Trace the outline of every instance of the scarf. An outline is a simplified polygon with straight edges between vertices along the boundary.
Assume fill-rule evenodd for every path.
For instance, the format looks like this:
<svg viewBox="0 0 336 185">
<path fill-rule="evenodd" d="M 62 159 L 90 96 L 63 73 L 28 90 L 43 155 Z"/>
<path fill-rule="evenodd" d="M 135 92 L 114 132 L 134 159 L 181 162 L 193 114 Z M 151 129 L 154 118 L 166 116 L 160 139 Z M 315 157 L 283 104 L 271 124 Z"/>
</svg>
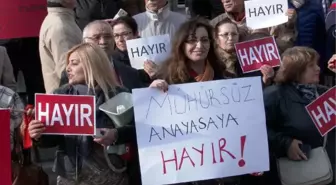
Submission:
<svg viewBox="0 0 336 185">
<path fill-rule="evenodd" d="M 214 79 L 214 71 L 212 67 L 208 61 L 207 60 L 204 72 L 202 74 L 198 74 L 193 70 L 191 69 L 190 73 L 193 78 L 194 76 L 194 79 L 198 82 L 210 81 Z"/>
<path fill-rule="evenodd" d="M 309 103 L 313 101 L 317 98 L 318 95 L 317 90 L 317 86 L 313 84 L 300 84 L 294 83 L 294 85 L 299 92 L 300 94 L 304 99 L 309 101 Z"/>
<path fill-rule="evenodd" d="M 49 2 L 47 2 L 47 7 L 60 7 L 65 8 L 61 3 Z"/>
<path fill-rule="evenodd" d="M 226 71 L 235 76 L 237 76 L 237 68 L 236 70 L 237 59 L 238 59 L 236 54 L 235 52 L 229 53 L 224 50 L 221 48 L 217 46 L 217 54 L 221 62 L 223 62 L 226 68 Z"/>
</svg>

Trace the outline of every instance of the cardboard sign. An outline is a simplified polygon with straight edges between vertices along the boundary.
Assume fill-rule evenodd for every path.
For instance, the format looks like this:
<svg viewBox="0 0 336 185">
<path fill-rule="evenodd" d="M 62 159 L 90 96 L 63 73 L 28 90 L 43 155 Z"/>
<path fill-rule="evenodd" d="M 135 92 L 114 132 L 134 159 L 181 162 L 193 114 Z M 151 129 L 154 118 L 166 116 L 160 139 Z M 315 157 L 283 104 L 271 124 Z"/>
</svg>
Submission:
<svg viewBox="0 0 336 185">
<path fill-rule="evenodd" d="M 133 98 L 137 135 L 138 149 L 140 161 L 142 183 L 147 185 L 170 184 L 218 178 L 233 176 L 269 170 L 269 160 L 268 143 L 262 89 L 260 77 L 233 79 L 193 83 L 169 86 L 167 94 L 153 88 L 139 89 L 133 89 Z"/>
<path fill-rule="evenodd" d="M 95 96 L 60 95 L 35 94 L 35 103 L 36 107 L 35 118 L 46 124 L 46 129 L 44 134 L 63 135 L 95 135 L 96 131 L 95 116 Z"/>
<path fill-rule="evenodd" d="M 244 1 L 245 7 L 245 11 L 247 27 L 251 28 L 252 29 L 257 29 L 266 28 L 282 24 L 288 22 L 288 16 L 286 16 L 286 13 L 288 9 L 288 4 L 287 0 L 253 0 L 251 1 Z"/>
<path fill-rule="evenodd" d="M 1 166 L 0 171 L 1 184 L 4 185 L 12 185 L 11 176 L 11 159 L 10 140 L 10 136 L 11 138 L 10 131 L 10 113 L 9 109 L 0 109 L 0 121 L 1 125 L 0 134 L 0 146 L 1 150 L 0 155 L 0 162 Z"/>
<path fill-rule="evenodd" d="M 332 87 L 334 88 L 329 89 L 329 90 L 314 101 L 307 105 L 306 108 L 309 114 L 316 126 L 322 136 L 324 136 L 334 128 L 336 127 L 336 86 Z"/>
<path fill-rule="evenodd" d="M 279 66 L 281 62 L 281 60 L 276 43 L 274 39 L 274 37 L 267 37 L 265 38 L 237 43 L 235 46 L 236 51 L 243 73 L 247 73 L 259 70 L 263 65 L 269 65 L 273 67 Z"/>
<path fill-rule="evenodd" d="M 38 37 L 40 28 L 42 23 L 44 19 L 47 14 L 47 0 L 0 0 L 0 39 L 16 38 L 29 37 Z"/>
<path fill-rule="evenodd" d="M 169 57 L 171 49 L 170 41 L 170 37 L 167 33 L 167 35 L 163 35 L 144 38 L 135 39 L 126 41 L 128 53 L 132 67 L 138 69 L 143 69 L 143 65 L 146 60 L 150 60 L 159 65 L 163 62 Z"/>
</svg>

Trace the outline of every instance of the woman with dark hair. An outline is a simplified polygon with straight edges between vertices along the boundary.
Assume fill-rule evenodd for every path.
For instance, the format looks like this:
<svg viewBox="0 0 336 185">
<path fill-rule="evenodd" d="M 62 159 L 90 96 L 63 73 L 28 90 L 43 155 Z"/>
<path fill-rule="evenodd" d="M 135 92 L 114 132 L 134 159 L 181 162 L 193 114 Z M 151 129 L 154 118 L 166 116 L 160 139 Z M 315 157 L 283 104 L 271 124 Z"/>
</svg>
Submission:
<svg viewBox="0 0 336 185">
<path fill-rule="evenodd" d="M 172 45 L 173 47 L 171 56 L 163 65 L 158 74 L 159 79 L 154 81 L 150 86 L 165 91 L 168 89 L 168 84 L 179 84 L 195 82 L 201 82 L 224 79 L 228 78 L 229 73 L 226 72 L 225 65 L 219 61 L 215 53 L 213 33 L 212 27 L 208 24 L 206 20 L 200 19 L 195 19 L 184 23 L 176 33 L 173 39 Z M 225 185 L 236 184 L 236 177 L 230 178 L 232 177 L 223 179 L 200 181 L 193 184 L 202 185 L 223 184 L 225 181 Z"/>
<path fill-rule="evenodd" d="M 280 184 L 277 173 L 277 169 L 275 164 L 275 160 L 281 157 L 285 157 L 291 160 L 301 161 L 306 160 L 310 157 L 302 152 L 301 145 L 308 145 L 313 149 L 322 146 L 324 140 L 307 112 L 305 107 L 328 89 L 318 85 L 319 81 L 320 69 L 318 65 L 319 59 L 319 54 L 313 49 L 306 47 L 295 47 L 286 50 L 283 54 L 282 59 L 282 63 L 278 72 L 275 78 L 276 85 L 267 87 L 264 92 L 264 97 L 267 129 L 270 148 L 271 167 L 269 184 L 275 185 Z M 328 133 L 326 148 L 333 170 L 335 170 L 335 130 Z"/>
<path fill-rule="evenodd" d="M 204 19 L 194 19 L 183 24 L 179 30 L 176 33 L 173 39 L 172 45 L 173 47 L 171 56 L 163 65 L 158 73 L 158 77 L 165 80 L 169 84 L 175 84 L 193 82 L 208 81 L 226 78 L 227 73 L 225 69 L 225 65 L 219 61 L 216 55 L 213 43 L 214 39 L 212 33 L 212 28 Z"/>
<path fill-rule="evenodd" d="M 129 66 L 131 66 L 130 60 L 128 56 L 126 42 L 128 40 L 139 38 L 138 33 L 138 26 L 135 20 L 131 17 L 126 16 L 122 16 L 113 21 L 111 24 L 113 32 L 113 36 L 115 43 L 116 47 L 115 51 L 112 55 L 113 59 L 125 64 Z"/>
<path fill-rule="evenodd" d="M 126 16 L 122 16 L 113 21 L 111 24 L 113 31 L 113 37 L 115 42 L 116 48 L 112 55 L 113 60 L 120 62 L 129 66 L 131 66 L 131 65 L 127 50 L 126 41 L 139 38 L 138 30 L 138 26 L 136 22 L 132 17 Z M 157 70 L 157 67 L 154 62 L 150 61 L 145 61 L 144 68 L 144 70 L 138 70 L 141 80 L 148 85 L 152 82 L 151 78 L 154 78 L 154 76 Z"/>
<path fill-rule="evenodd" d="M 243 39 L 240 38 L 239 29 L 237 25 L 228 18 L 225 18 L 219 22 L 215 26 L 214 32 L 216 40 L 216 53 L 221 62 L 226 66 L 227 71 L 235 77 L 245 77 L 258 76 L 262 76 L 263 84 L 268 85 L 272 83 L 272 79 L 274 75 L 274 71 L 271 66 L 264 65 L 260 68 L 260 72 L 243 73 L 239 63 L 235 48 L 235 44 L 239 42 L 240 40 L 244 41 L 253 40 L 269 36 L 269 35 L 262 33 L 264 32 L 258 33 L 253 33 L 247 36 Z"/>
</svg>

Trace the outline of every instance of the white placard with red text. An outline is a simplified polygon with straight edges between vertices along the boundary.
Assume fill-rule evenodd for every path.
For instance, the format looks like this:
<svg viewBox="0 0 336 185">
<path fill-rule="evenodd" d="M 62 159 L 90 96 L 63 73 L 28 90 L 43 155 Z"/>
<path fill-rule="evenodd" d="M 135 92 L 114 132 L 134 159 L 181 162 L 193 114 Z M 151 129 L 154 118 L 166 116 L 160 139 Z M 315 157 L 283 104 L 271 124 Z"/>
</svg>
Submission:
<svg viewBox="0 0 336 185">
<path fill-rule="evenodd" d="M 309 114 L 316 126 L 322 136 L 324 136 L 329 132 L 336 127 L 336 86 L 334 86 L 334 87 L 330 89 L 325 93 L 320 96 L 314 101 L 307 105 L 306 108 Z"/>
<path fill-rule="evenodd" d="M 247 73 L 255 71 L 257 71 L 264 65 L 269 65 L 273 67 L 276 67 L 280 65 L 281 61 L 281 60 L 277 46 L 276 41 L 275 43 L 274 37 L 266 37 L 264 38 L 259 39 L 243 42 L 242 42 L 235 44 L 235 47 L 239 62 L 242 69 L 243 73 Z"/>
<path fill-rule="evenodd" d="M 95 112 L 95 96 L 69 95 L 61 95 L 39 94 L 35 94 L 35 118 L 40 121 L 46 125 L 46 129 L 44 134 L 63 135 L 95 135 L 96 131 Z"/>
<path fill-rule="evenodd" d="M 255 0 L 251 1 L 244 1 L 245 9 L 246 21 L 247 27 L 251 28 L 252 29 L 259 29 L 266 28 L 282 24 L 288 22 L 288 17 L 286 13 L 288 9 L 288 1 L 286 0 Z"/>
<path fill-rule="evenodd" d="M 179 183 L 233 176 L 269 170 L 269 156 L 262 88 L 260 77 L 233 79 L 193 83 L 169 86 L 167 94 L 153 88 L 133 89 L 133 100 L 140 161 L 142 184 L 155 185 Z"/>
</svg>

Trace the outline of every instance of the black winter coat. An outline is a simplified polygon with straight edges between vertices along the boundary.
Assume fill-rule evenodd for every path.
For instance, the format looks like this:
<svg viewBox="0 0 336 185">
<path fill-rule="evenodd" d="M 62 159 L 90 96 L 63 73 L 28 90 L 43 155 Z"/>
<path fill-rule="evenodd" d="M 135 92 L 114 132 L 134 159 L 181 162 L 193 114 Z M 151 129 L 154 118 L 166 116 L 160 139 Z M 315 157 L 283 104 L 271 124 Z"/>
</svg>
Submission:
<svg viewBox="0 0 336 185">
<path fill-rule="evenodd" d="M 117 48 L 113 53 L 112 56 L 113 61 L 119 63 L 121 63 L 130 67 L 131 67 L 131 65 L 129 57 L 127 51 L 122 51 Z M 138 70 L 137 70 L 139 77 L 139 78 L 141 81 L 145 86 L 149 86 L 152 82 L 153 81 L 146 72 L 142 69 Z M 136 70 L 135 68 L 134 70 Z"/>
<path fill-rule="evenodd" d="M 75 10 L 76 14 L 76 21 L 79 27 L 82 29 L 89 23 L 95 20 L 112 19 L 117 13 L 121 7 L 121 4 L 120 0 L 77 0 L 77 5 Z"/>
<path fill-rule="evenodd" d="M 271 160 L 275 161 L 275 158 L 287 156 L 288 149 L 293 139 L 301 140 L 303 144 L 307 144 L 314 148 L 318 147 L 323 145 L 323 139 L 313 122 L 305 108 L 310 102 L 302 98 L 295 86 L 291 85 L 275 85 L 267 87 L 264 91 L 264 98 L 266 118 L 267 127 L 270 149 Z M 335 167 L 335 130 L 332 130 L 328 135 L 328 140 L 326 148 L 333 168 Z M 323 93 L 328 89 L 318 85 L 318 95 Z M 272 169 L 271 173 L 276 173 L 276 168 Z"/>
</svg>

